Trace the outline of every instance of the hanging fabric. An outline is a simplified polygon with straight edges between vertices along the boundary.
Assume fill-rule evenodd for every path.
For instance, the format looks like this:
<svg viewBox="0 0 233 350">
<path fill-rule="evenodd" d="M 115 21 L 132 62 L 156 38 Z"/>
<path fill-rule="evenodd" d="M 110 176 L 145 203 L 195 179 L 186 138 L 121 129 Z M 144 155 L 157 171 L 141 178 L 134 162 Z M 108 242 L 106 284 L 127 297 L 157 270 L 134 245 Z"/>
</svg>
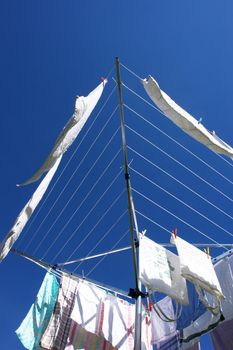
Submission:
<svg viewBox="0 0 233 350">
<path fill-rule="evenodd" d="M 65 350 L 78 350 L 82 349 L 87 350 L 87 349 L 100 350 L 115 350 L 115 348 L 108 342 L 106 340 L 103 336 L 98 336 L 86 330 L 74 321 L 72 319 L 70 325 L 70 330 L 66 345 Z"/>
<path fill-rule="evenodd" d="M 16 331 L 18 337 L 25 348 L 29 350 L 34 350 L 38 349 L 39 342 L 48 324 L 52 314 L 55 304 L 59 288 L 59 284 L 56 278 L 52 273 L 48 272 L 45 276 L 36 298 L 24 320 Z"/>
<path fill-rule="evenodd" d="M 168 295 L 175 299 L 179 302 L 183 304 L 188 304 L 188 296 L 186 284 L 185 280 L 181 275 L 179 257 L 170 251 L 146 237 L 142 235 L 140 242 L 139 258 L 140 270 L 140 275 L 139 277 L 141 281 L 150 292 L 158 291 Z"/>
<path fill-rule="evenodd" d="M 120 298 L 108 293 L 95 285 L 85 281 L 80 281 L 77 290 L 73 310 L 71 314 L 71 319 L 77 324 L 87 331 L 98 336 L 102 337 L 115 348 L 121 350 L 127 350 L 134 349 L 134 332 L 135 310 L 135 306 Z M 142 315 L 142 345 L 141 350 L 150 350 L 150 326 L 144 309 Z"/>
<path fill-rule="evenodd" d="M 108 80 L 104 79 L 102 83 L 97 86 L 89 95 L 85 97 L 81 96 L 81 97 L 77 96 L 75 104 L 75 111 L 71 118 L 65 126 L 57 139 L 55 144 L 52 150 L 43 165 L 39 169 L 31 178 L 20 185 L 20 186 L 29 184 L 38 180 L 42 175 L 44 173 L 51 169 L 59 157 L 64 154 L 74 141 L 83 127 L 96 105 L 102 94 L 104 87 Z"/>
<path fill-rule="evenodd" d="M 232 158 L 233 156 L 233 148 L 226 143 L 222 140 L 213 132 L 208 131 L 202 124 L 178 105 L 164 92 L 160 88 L 158 84 L 153 77 L 149 75 L 146 79 L 142 80 L 143 85 L 147 93 L 152 100 L 156 105 L 163 113 L 166 116 L 179 127 L 185 132 L 198 141 L 216 153 L 223 154 Z"/>
<path fill-rule="evenodd" d="M 222 291 L 225 297 L 226 298 L 221 300 L 221 305 L 222 313 L 225 319 L 225 320 L 229 320 L 233 319 L 233 255 L 232 255 L 221 260 L 214 265 L 214 268 L 220 284 L 221 286 Z"/>
<path fill-rule="evenodd" d="M 64 350 L 67 344 L 71 323 L 70 316 L 73 308 L 78 282 L 77 280 L 66 275 L 62 275 L 59 291 L 57 299 L 52 316 L 51 317 L 48 325 L 41 339 L 40 343 L 41 349 L 52 350 Z"/>
<path fill-rule="evenodd" d="M 196 338 L 199 339 L 202 335 L 207 333 L 214 329 L 218 326 L 220 322 L 224 321 L 224 318 L 222 314 L 221 314 L 217 316 L 213 315 L 210 311 L 207 311 L 201 316 L 197 319 L 189 326 L 183 329 L 181 333 L 181 338 L 183 343 L 188 343 L 194 339 Z"/>
<path fill-rule="evenodd" d="M 222 323 L 210 333 L 211 338 L 214 348 L 214 350 L 232 350 L 233 348 L 233 320 L 232 320 Z"/>
<path fill-rule="evenodd" d="M 206 312 L 206 308 L 199 298 L 198 294 L 197 293 L 193 284 L 188 281 L 187 282 L 188 295 L 189 303 L 187 306 L 185 305 L 182 306 L 182 310 L 180 316 L 177 320 L 176 322 L 176 326 L 177 330 L 181 330 L 188 326 L 199 317 Z M 175 308 L 174 301 L 172 301 L 173 305 Z"/>
<path fill-rule="evenodd" d="M 151 325 L 152 339 L 151 344 L 156 345 L 167 340 L 176 336 L 177 332 L 176 327 L 176 322 L 166 322 L 159 317 L 154 308 L 152 308 L 151 315 Z M 155 305 L 159 305 L 160 307 L 169 318 L 174 319 L 175 319 L 174 307 L 173 306 L 171 298 L 167 296 L 155 304 Z"/>
<path fill-rule="evenodd" d="M 75 298 L 74 305 L 71 315 L 71 319 L 81 326 L 87 331 L 97 335 L 103 335 L 102 331 L 103 323 L 105 308 L 104 304 L 104 300 L 106 296 L 106 291 L 94 285 L 83 280 L 80 280 L 77 286 Z"/>
<path fill-rule="evenodd" d="M 32 196 L 18 216 L 14 225 L 1 243 L 0 246 L 0 263 L 8 253 L 15 242 L 18 238 L 31 216 L 37 206 L 41 200 L 47 189 L 57 169 L 63 155 L 60 155 L 56 160 L 53 166 L 48 173 L 41 182 Z"/>
<path fill-rule="evenodd" d="M 224 297 L 217 277 L 210 257 L 204 252 L 177 236 L 172 235 L 172 241 L 176 246 L 180 260 L 181 268 L 181 273 L 183 277 L 195 284 L 198 288 L 202 288 L 214 296 L 218 299 L 220 299 Z"/>
</svg>

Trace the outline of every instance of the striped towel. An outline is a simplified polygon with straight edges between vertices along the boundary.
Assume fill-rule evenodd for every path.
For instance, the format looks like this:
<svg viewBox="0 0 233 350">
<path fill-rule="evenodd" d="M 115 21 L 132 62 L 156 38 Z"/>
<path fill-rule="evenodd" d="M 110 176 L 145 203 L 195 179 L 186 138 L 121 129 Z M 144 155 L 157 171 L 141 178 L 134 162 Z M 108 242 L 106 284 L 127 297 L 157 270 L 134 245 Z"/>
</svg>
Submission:
<svg viewBox="0 0 233 350">
<path fill-rule="evenodd" d="M 66 346 L 71 324 L 70 316 L 73 308 L 76 290 L 78 285 L 78 281 L 70 277 L 63 275 L 61 279 L 60 287 L 57 300 L 55 306 L 53 313 L 47 328 L 41 340 L 40 345 L 42 349 L 53 350 L 64 350 Z"/>
<path fill-rule="evenodd" d="M 113 350 L 115 349 L 104 337 L 100 336 L 98 336 L 92 333 L 87 331 L 79 325 L 74 321 L 72 319 L 70 327 L 70 330 L 67 343 L 65 350 L 78 350 L 82 349 L 89 350 L 96 350 L 94 349 L 103 350 Z"/>
</svg>

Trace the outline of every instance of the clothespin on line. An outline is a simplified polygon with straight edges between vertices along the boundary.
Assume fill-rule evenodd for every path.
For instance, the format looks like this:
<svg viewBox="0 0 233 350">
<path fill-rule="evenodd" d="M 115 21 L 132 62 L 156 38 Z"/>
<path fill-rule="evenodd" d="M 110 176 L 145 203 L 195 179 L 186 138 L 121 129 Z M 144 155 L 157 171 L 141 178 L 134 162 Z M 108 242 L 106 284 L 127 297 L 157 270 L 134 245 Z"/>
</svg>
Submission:
<svg viewBox="0 0 233 350">
<path fill-rule="evenodd" d="M 101 82 L 102 80 L 104 87 L 105 85 L 108 81 L 108 79 L 104 77 L 101 77 Z"/>
<path fill-rule="evenodd" d="M 173 231 L 172 229 L 171 235 L 173 236 L 171 237 L 175 239 L 177 236 L 178 229 L 176 227 Z"/>
<path fill-rule="evenodd" d="M 210 258 L 210 249 L 208 246 L 205 250 L 204 248 L 204 251 L 207 255 L 208 258 Z"/>
</svg>

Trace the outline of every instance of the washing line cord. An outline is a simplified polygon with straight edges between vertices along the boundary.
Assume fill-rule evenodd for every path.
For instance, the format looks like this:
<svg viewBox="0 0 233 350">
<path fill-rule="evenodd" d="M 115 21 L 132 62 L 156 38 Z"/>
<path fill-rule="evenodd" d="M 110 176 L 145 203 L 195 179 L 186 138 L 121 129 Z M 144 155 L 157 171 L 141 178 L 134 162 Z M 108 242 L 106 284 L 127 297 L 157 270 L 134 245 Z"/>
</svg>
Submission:
<svg viewBox="0 0 233 350">
<path fill-rule="evenodd" d="M 233 202 L 233 199 L 228 196 L 220 190 L 210 183 L 197 174 L 188 167 L 186 166 L 181 162 L 177 160 L 177 159 L 170 155 L 152 142 L 147 139 L 139 133 L 127 125 L 124 126 L 149 144 L 158 150 L 178 164 L 188 171 L 196 177 L 201 180 L 219 193 L 230 201 Z"/>
<path fill-rule="evenodd" d="M 220 247 L 221 247 L 225 250 L 227 250 L 227 248 L 206 234 L 184 220 L 170 211 L 164 207 L 160 205 L 159 204 L 148 197 L 144 195 L 139 191 L 134 188 L 132 188 L 133 192 L 136 193 L 148 201 L 152 204 L 156 206 L 169 214 L 186 225 L 202 235 L 211 241 L 215 243 Z"/>
<path fill-rule="evenodd" d="M 110 117 L 107 122 L 101 130 L 83 158 L 82 159 L 82 160 L 76 168 L 62 190 L 59 194 L 55 201 L 37 229 L 32 237 L 33 239 L 39 231 L 41 227 L 53 209 L 63 193 L 78 170 L 83 163 L 90 151 L 101 135 L 104 130 L 105 129 L 112 118 L 118 107 L 116 107 L 112 113 Z M 46 234 L 45 234 L 43 239 L 37 247 L 33 254 L 38 250 L 44 240 L 48 235 L 51 230 L 62 214 L 65 210 L 68 205 L 75 195 L 80 188 L 87 177 L 87 176 L 93 168 L 104 152 L 112 140 L 116 135 L 119 129 L 120 128 L 118 128 L 105 146 L 98 158 L 95 161 L 79 185 L 72 194 L 65 206 L 62 209 L 60 213 L 50 227 Z M 32 238 L 31 240 L 25 249 L 29 249 L 28 248 L 32 241 Z"/>
<path fill-rule="evenodd" d="M 34 222 L 38 216 L 38 215 L 47 201 L 50 196 L 67 168 L 73 158 L 76 154 L 79 148 L 83 142 L 95 123 L 100 114 L 103 110 L 112 96 L 116 89 L 116 86 L 114 86 L 103 105 L 88 128 L 79 144 L 77 146 L 72 153 L 67 162 L 65 166 L 53 185 L 42 203 L 28 224 L 27 228 L 23 231 L 23 236 L 20 242 L 20 246 L 25 238 L 26 234 L 29 230 Z"/>
<path fill-rule="evenodd" d="M 223 231 L 232 237 L 233 237 L 233 234 L 218 224 L 214 221 L 197 210 L 182 200 L 178 197 L 174 195 L 168 191 L 164 188 L 157 184 L 153 181 L 133 168 L 131 166 L 131 170 L 142 178 L 149 182 L 154 186 L 158 188 L 162 191 L 178 201 L 191 210 L 202 217 L 203 218 Z"/>
<path fill-rule="evenodd" d="M 126 147 L 138 156 L 145 160 L 148 163 L 165 174 L 173 180 L 175 181 L 194 194 L 219 211 L 225 215 L 232 220 L 233 220 L 233 217 L 217 206 L 213 203 L 208 200 L 204 197 L 182 182 L 172 175 L 157 165 L 131 147 L 129 146 Z"/>
</svg>

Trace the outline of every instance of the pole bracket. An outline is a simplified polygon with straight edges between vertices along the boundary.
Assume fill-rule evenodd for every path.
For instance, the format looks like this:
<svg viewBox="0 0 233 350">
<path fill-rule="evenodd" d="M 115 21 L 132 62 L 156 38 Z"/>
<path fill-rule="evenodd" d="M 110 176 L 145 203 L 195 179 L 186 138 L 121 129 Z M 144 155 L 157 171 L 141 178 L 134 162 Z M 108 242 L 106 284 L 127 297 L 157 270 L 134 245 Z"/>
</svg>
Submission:
<svg viewBox="0 0 233 350">
<path fill-rule="evenodd" d="M 133 299 L 137 299 L 140 295 L 143 298 L 148 297 L 148 293 L 147 292 L 145 293 L 139 290 L 140 289 L 135 289 L 131 288 L 129 290 L 128 296 L 132 297 Z"/>
</svg>

